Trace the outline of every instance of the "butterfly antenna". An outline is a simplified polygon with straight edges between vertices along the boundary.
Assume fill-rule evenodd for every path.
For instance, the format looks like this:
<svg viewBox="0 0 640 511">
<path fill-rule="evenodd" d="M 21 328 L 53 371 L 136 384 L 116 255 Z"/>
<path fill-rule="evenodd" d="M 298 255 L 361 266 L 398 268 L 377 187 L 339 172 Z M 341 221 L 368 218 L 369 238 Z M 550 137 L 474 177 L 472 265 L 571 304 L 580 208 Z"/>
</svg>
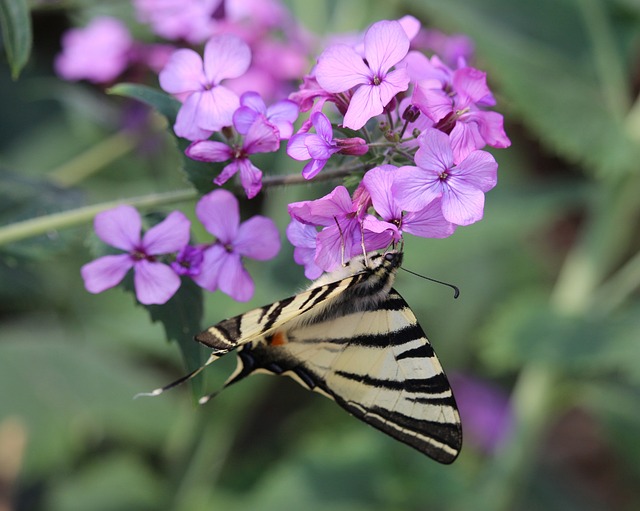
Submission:
<svg viewBox="0 0 640 511">
<path fill-rule="evenodd" d="M 193 378 L 197 375 L 207 366 L 218 358 L 212 355 L 203 365 L 199 367 L 187 374 L 174 381 L 163 387 L 158 388 L 150 392 L 143 393 L 139 393 L 134 396 L 134 400 L 140 397 L 155 397 Z"/>
<path fill-rule="evenodd" d="M 337 217 L 334 216 L 334 220 L 337 226 L 340 235 L 341 243 L 341 264 L 344 268 L 345 264 L 345 244 L 343 232 L 341 227 L 338 221 Z"/>
<path fill-rule="evenodd" d="M 431 278 L 412 271 L 405 268 L 401 267 L 401 269 L 411 274 L 430 281 L 449 287 L 454 290 L 454 299 L 458 298 L 460 294 L 459 288 L 452 284 Z"/>
</svg>

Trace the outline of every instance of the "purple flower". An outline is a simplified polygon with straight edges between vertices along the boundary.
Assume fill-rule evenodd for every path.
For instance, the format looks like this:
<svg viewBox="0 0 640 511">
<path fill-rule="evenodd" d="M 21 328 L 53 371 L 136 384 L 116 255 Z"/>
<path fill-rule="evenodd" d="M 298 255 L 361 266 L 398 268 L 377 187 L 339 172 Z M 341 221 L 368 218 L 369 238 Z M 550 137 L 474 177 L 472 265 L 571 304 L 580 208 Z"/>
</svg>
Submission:
<svg viewBox="0 0 640 511">
<path fill-rule="evenodd" d="M 458 404 L 462 422 L 465 424 L 465 431 L 469 436 L 469 440 L 486 453 L 491 455 L 508 439 L 513 430 L 514 418 L 508 395 L 501 389 L 480 378 L 468 375 L 458 374 L 452 374 L 449 378 Z"/>
<path fill-rule="evenodd" d="M 390 240 L 381 239 L 375 243 L 373 239 L 373 235 L 391 234 L 392 241 L 398 242 L 404 232 L 427 238 L 446 238 L 455 232 L 456 226 L 444 218 L 439 198 L 433 201 L 424 208 L 418 211 L 403 214 L 402 210 L 392 191 L 398 168 L 392 165 L 384 165 L 368 171 L 363 178 L 362 183 L 369 193 L 375 211 L 382 218 L 382 222 L 371 215 L 366 216 L 363 222 L 363 228 L 365 232 L 365 239 L 371 238 L 371 245 L 380 245 L 375 248 L 383 248 L 389 245 Z"/>
<path fill-rule="evenodd" d="M 330 46 L 319 56 L 315 74 L 319 85 L 329 92 L 338 93 L 354 88 L 354 92 L 344 118 L 343 125 L 354 130 L 362 128 L 369 119 L 383 112 L 383 109 L 397 93 L 407 90 L 409 83 L 409 77 L 404 67 L 388 71 L 405 57 L 409 49 L 409 39 L 398 21 L 380 21 L 372 25 L 366 32 L 364 42 L 364 60 L 353 47 L 342 44 Z"/>
<path fill-rule="evenodd" d="M 498 148 L 507 148 L 511 143 L 504 131 L 502 115 L 492 111 L 481 110 L 479 107 L 495 105 L 495 100 L 486 83 L 486 73 L 468 66 L 452 71 L 435 57 L 432 56 L 433 70 L 441 76 L 418 81 L 414 90 L 412 101 L 428 116 L 436 123 L 435 127 L 451 135 L 453 150 L 457 160 L 464 159 L 471 151 L 480 149 L 487 145 Z"/>
<path fill-rule="evenodd" d="M 183 39 L 191 43 L 200 43 L 212 35 L 212 20 L 215 10 L 219 8 L 223 0 L 133 0 L 138 20 L 143 23 L 149 23 L 156 34 L 166 39 L 173 40 Z"/>
<path fill-rule="evenodd" d="M 183 276 L 185 275 L 193 277 L 200 273 L 202 266 L 204 248 L 200 246 L 185 245 L 178 253 L 175 260 L 171 264 L 172 269 L 179 275 Z"/>
<path fill-rule="evenodd" d="M 262 185 L 262 172 L 248 159 L 251 154 L 276 151 L 279 147 L 279 137 L 277 128 L 259 116 L 248 130 L 246 135 L 240 142 L 229 145 L 221 142 L 206 140 L 194 142 L 187 147 L 184 154 L 195 160 L 210 162 L 218 162 L 231 161 L 214 180 L 215 184 L 222 185 L 234 175 L 239 172 L 240 180 L 248 198 L 252 198 L 260 192 Z"/>
<path fill-rule="evenodd" d="M 256 119 L 260 118 L 274 125 L 278 130 L 280 139 L 289 139 L 293 132 L 293 123 L 297 118 L 299 113 L 299 109 L 296 103 L 290 100 L 282 100 L 267 108 L 263 100 L 259 94 L 255 92 L 246 92 L 240 98 L 240 106 L 233 115 L 233 123 L 237 131 L 242 134 L 247 134 L 251 126 L 255 123 Z"/>
<path fill-rule="evenodd" d="M 133 42 L 126 26 L 118 20 L 110 17 L 96 17 L 86 27 L 68 30 L 62 38 L 62 53 L 57 56 L 55 66 L 57 74 L 67 80 L 75 80 L 86 79 L 95 83 L 103 83 L 112 81 L 127 67 Z"/>
<path fill-rule="evenodd" d="M 296 263 L 305 267 L 305 275 L 308 279 L 315 280 L 324 272 L 321 267 L 317 266 L 314 260 L 316 252 L 316 239 L 318 232 L 314 226 L 302 223 L 294 219 L 289 224 L 286 231 L 287 237 L 291 244 L 295 247 L 293 255 Z"/>
<path fill-rule="evenodd" d="M 336 268 L 345 261 L 350 259 L 362 250 L 361 245 L 362 238 L 361 223 L 362 211 L 354 205 L 347 189 L 343 186 L 338 186 L 326 196 L 313 201 L 304 201 L 289 204 L 288 209 L 290 215 L 293 219 L 308 225 L 325 227 L 317 236 L 316 254 L 314 260 L 317 265 L 325 271 L 330 271 Z"/>
<path fill-rule="evenodd" d="M 455 162 L 449 136 L 436 129 L 427 129 L 419 138 L 420 147 L 414 156 L 417 167 L 405 166 L 398 169 L 396 178 L 392 186 L 392 192 L 403 209 L 409 211 L 420 211 L 437 198 L 442 200 L 442 212 L 446 220 L 457 225 L 468 225 L 481 219 L 483 215 L 484 201 L 484 193 L 493 188 L 497 181 L 497 164 L 492 155 L 484 151 L 473 151 L 463 161 Z"/>
<path fill-rule="evenodd" d="M 368 147 L 364 139 L 358 137 L 341 139 L 334 139 L 331 122 L 322 112 L 316 112 L 310 117 L 317 133 L 299 133 L 291 138 L 287 147 L 287 154 L 298 161 L 311 160 L 303 169 L 302 174 L 305 179 L 312 179 L 322 170 L 331 156 L 336 153 L 346 154 L 359 156 L 364 154 L 368 151 Z"/>
<path fill-rule="evenodd" d="M 254 288 L 253 280 L 242 264 L 242 256 L 257 260 L 267 260 L 276 256 L 280 248 L 280 240 L 278 231 L 273 221 L 263 216 L 255 216 L 240 224 L 239 204 L 235 196 L 227 190 L 220 189 L 203 196 L 196 206 L 196 215 L 207 231 L 217 237 L 216 242 L 204 249 L 201 271 L 192 278 L 198 285 L 210 291 L 220 290 L 238 301 L 247 301 L 253 296 Z"/>
<path fill-rule="evenodd" d="M 238 37 L 230 34 L 223 34 L 211 38 L 206 44 L 204 50 L 204 60 L 192 49 L 182 49 L 175 51 L 159 76 L 160 84 L 163 90 L 177 96 L 183 103 L 178 113 L 174 129 L 176 135 L 191 140 L 206 140 L 212 133 L 232 124 L 233 113 L 240 105 L 238 97 L 235 93 L 221 84 L 222 80 L 240 76 L 248 69 L 251 59 L 251 52 L 246 43 Z"/>
<path fill-rule="evenodd" d="M 83 266 L 81 272 L 87 290 L 92 293 L 99 293 L 120 283 L 130 269 L 134 268 L 134 285 L 138 301 L 144 305 L 166 303 L 180 286 L 180 277 L 168 266 L 158 261 L 158 255 L 174 253 L 181 250 L 189 241 L 190 222 L 181 212 L 173 211 L 161 222 L 150 229 L 141 238 L 141 218 L 136 209 L 130 206 L 123 205 L 96 215 L 94 222 L 95 230 L 98 237 L 107 244 L 128 252 L 124 254 L 103 256 Z"/>
</svg>

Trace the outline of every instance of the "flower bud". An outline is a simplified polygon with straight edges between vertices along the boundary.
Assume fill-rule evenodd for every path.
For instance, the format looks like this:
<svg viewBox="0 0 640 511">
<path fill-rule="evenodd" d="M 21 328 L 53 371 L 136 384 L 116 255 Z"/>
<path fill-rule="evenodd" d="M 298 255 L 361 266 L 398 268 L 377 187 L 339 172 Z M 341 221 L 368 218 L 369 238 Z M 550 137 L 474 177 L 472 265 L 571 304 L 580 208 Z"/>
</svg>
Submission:
<svg viewBox="0 0 640 511">
<path fill-rule="evenodd" d="M 368 152 L 368 146 L 365 140 L 361 138 L 357 137 L 352 138 L 336 139 L 335 141 L 337 145 L 340 149 L 338 152 L 341 154 L 356 156 L 362 156 Z"/>
</svg>

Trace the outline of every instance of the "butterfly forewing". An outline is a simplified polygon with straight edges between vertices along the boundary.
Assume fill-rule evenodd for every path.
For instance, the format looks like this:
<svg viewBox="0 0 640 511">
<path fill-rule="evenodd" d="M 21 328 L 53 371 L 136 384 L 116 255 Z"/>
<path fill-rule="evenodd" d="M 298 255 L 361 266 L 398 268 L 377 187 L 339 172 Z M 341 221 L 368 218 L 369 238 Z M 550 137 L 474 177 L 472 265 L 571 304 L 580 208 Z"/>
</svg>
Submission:
<svg viewBox="0 0 640 511">
<path fill-rule="evenodd" d="M 196 336 L 196 340 L 212 348 L 213 352 L 206 365 L 238 347 L 238 367 L 225 385 L 234 383 L 255 372 L 267 372 L 289 375 L 306 387 L 330 397 L 354 416 L 443 463 L 451 463 L 460 451 L 462 439 L 460 419 L 449 383 L 422 329 L 404 299 L 391 287 L 402 258 L 401 252 L 389 252 L 354 259 L 335 274 L 327 274 L 302 293 L 221 322 Z M 152 392 L 155 396 L 174 384 Z"/>
</svg>

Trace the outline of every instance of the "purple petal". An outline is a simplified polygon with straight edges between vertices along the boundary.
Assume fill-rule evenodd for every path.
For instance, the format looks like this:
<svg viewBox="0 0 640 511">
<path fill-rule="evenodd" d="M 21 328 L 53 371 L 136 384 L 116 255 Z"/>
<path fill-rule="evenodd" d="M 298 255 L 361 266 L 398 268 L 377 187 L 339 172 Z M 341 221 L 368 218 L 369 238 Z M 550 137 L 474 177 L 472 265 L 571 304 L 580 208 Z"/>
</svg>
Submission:
<svg viewBox="0 0 640 511">
<path fill-rule="evenodd" d="M 383 106 L 386 106 L 391 100 L 394 97 L 399 93 L 407 90 L 409 86 L 410 78 L 405 68 L 399 68 L 388 73 L 378 86 L 380 100 Z"/>
<path fill-rule="evenodd" d="M 452 84 L 455 91 L 460 95 L 464 97 L 464 102 L 476 103 L 486 96 L 490 96 L 491 92 L 486 83 L 486 73 L 471 67 L 465 67 L 454 71 Z"/>
<path fill-rule="evenodd" d="M 188 244 L 190 235 L 190 221 L 184 214 L 178 211 L 174 211 L 167 216 L 164 220 L 147 231 L 143 237 L 142 242 L 142 247 L 147 255 L 155 255 L 171 253 L 179 251 Z"/>
<path fill-rule="evenodd" d="M 202 93 L 200 101 L 197 108 L 197 113 L 195 121 L 198 127 L 205 130 L 209 130 L 213 132 L 221 130 L 224 126 L 231 126 L 233 123 L 233 114 L 239 107 L 239 99 L 236 93 L 223 86 L 217 86 Z"/>
<path fill-rule="evenodd" d="M 402 211 L 395 199 L 392 193 L 392 186 L 397 168 L 392 165 L 383 165 L 368 171 L 363 178 L 362 182 L 369 193 L 375 210 L 383 219 L 388 221 L 401 219 Z"/>
<path fill-rule="evenodd" d="M 222 162 L 231 159 L 233 153 L 231 148 L 227 145 L 221 142 L 206 140 L 202 140 L 191 143 L 186 149 L 185 153 L 189 158 L 200 161 L 211 162 Z"/>
<path fill-rule="evenodd" d="M 454 164 L 453 153 L 449 136 L 439 130 L 430 128 L 426 130 L 420 135 L 419 140 L 420 147 L 416 153 L 415 158 L 416 165 L 421 169 L 429 171 L 434 174 L 439 175 L 449 170 Z"/>
<path fill-rule="evenodd" d="M 328 161 L 328 159 L 314 159 L 305 165 L 302 171 L 302 176 L 307 180 L 313 179 L 324 167 Z"/>
<path fill-rule="evenodd" d="M 236 110 L 233 115 L 233 125 L 238 133 L 242 134 L 246 134 L 253 123 L 258 119 L 259 115 L 256 111 L 246 106 L 242 106 Z"/>
<path fill-rule="evenodd" d="M 259 116 L 248 130 L 244 141 L 243 148 L 247 154 L 264 153 L 277 151 L 280 145 L 279 134 L 277 128 Z"/>
<path fill-rule="evenodd" d="M 442 211 L 446 220 L 458 225 L 468 225 L 476 222 L 482 219 L 483 215 L 484 201 L 484 193 L 474 186 L 469 184 L 462 180 L 456 180 L 454 185 L 446 186 L 443 188 L 442 203 Z"/>
<path fill-rule="evenodd" d="M 241 224 L 236 238 L 233 244 L 234 250 L 242 256 L 257 260 L 266 260 L 271 259 L 276 256 L 280 249 L 281 245 L 279 232 L 274 222 L 269 218 L 257 215 L 251 218 Z"/>
<path fill-rule="evenodd" d="M 362 226 L 364 233 L 365 246 L 367 251 L 378 250 L 388 247 L 391 243 L 400 241 L 401 235 L 396 225 L 378 219 L 372 215 L 368 215 L 364 218 Z"/>
<path fill-rule="evenodd" d="M 410 41 L 400 23 L 396 21 L 390 21 L 384 20 L 375 23 L 367 30 L 364 39 L 365 56 L 369 66 L 374 72 L 379 77 L 390 68 L 399 62 L 405 57 L 409 50 Z"/>
<path fill-rule="evenodd" d="M 164 304 L 173 296 L 180 286 L 181 282 L 179 276 L 168 266 L 162 263 L 143 260 L 135 262 L 134 271 L 134 284 L 137 298 L 139 302 L 145 305 L 156 304 Z"/>
<path fill-rule="evenodd" d="M 305 269 L 305 276 L 310 279 L 316 279 L 323 273 L 322 269 L 315 264 L 314 260 L 316 249 L 316 241 L 317 231 L 315 227 L 292 220 L 288 226 L 286 231 L 288 240 L 294 247 L 294 260 L 297 264 L 304 265 Z"/>
<path fill-rule="evenodd" d="M 464 179 L 465 182 L 485 192 L 491 190 L 497 183 L 497 171 L 498 165 L 493 156 L 489 153 L 485 151 L 474 151 L 462 162 L 452 170 L 451 177 L 456 179 Z"/>
<path fill-rule="evenodd" d="M 305 143 L 308 149 L 311 158 L 316 159 L 327 160 L 335 153 L 339 151 L 339 149 L 336 145 L 329 142 L 324 138 L 316 134 L 311 134 L 305 139 Z"/>
<path fill-rule="evenodd" d="M 486 143 L 480 132 L 478 124 L 472 121 L 468 123 L 466 118 L 465 121 L 459 119 L 451 132 L 450 137 L 455 163 L 461 162 L 472 152 L 484 147 Z"/>
<path fill-rule="evenodd" d="M 123 205 L 97 214 L 94 220 L 94 228 L 97 236 L 106 243 L 112 246 L 123 250 L 130 251 L 140 248 L 141 219 L 137 210 L 131 206 Z"/>
<path fill-rule="evenodd" d="M 426 207 L 429 203 L 438 198 L 442 195 L 442 187 L 441 180 L 436 176 L 431 175 L 416 167 L 406 166 L 398 168 L 392 187 L 392 192 L 398 204 L 398 206 L 407 211 L 419 211 Z"/>
<path fill-rule="evenodd" d="M 228 244 L 233 243 L 237 235 L 240 221 L 239 208 L 238 201 L 232 193 L 226 190 L 219 189 L 209 193 L 201 198 L 196 205 L 196 215 L 207 231 L 215 236 L 222 244 Z"/>
<path fill-rule="evenodd" d="M 479 126 L 480 133 L 486 144 L 496 148 L 504 148 L 509 147 L 511 143 L 504 130 L 504 123 L 503 116 L 497 112 L 489 111 L 473 111 L 464 116 L 465 123 L 474 122 Z"/>
<path fill-rule="evenodd" d="M 289 204 L 289 212 L 292 217 L 301 222 L 314 225 L 331 226 L 335 226 L 335 217 L 341 218 L 348 214 L 353 212 L 352 202 L 348 190 L 343 186 L 338 186 L 331 192 L 322 198 L 312 201 L 306 201 Z"/>
<path fill-rule="evenodd" d="M 179 49 L 173 53 L 165 66 L 159 74 L 159 82 L 162 89 L 167 92 L 173 94 L 182 94 L 205 90 L 206 78 L 204 74 L 202 58 L 194 51 L 190 49 Z"/>
<path fill-rule="evenodd" d="M 293 125 L 299 114 L 299 108 L 297 104 L 289 100 L 281 100 L 268 108 L 267 113 L 268 120 L 278 128 L 280 134 L 280 138 L 286 140 L 290 138 L 293 133 Z"/>
<path fill-rule="evenodd" d="M 262 172 L 255 166 L 252 163 L 249 159 L 237 160 L 237 168 L 240 174 L 240 182 L 248 198 L 250 199 L 256 196 L 260 191 L 262 187 Z"/>
<path fill-rule="evenodd" d="M 317 243 L 316 254 L 314 260 L 317 266 L 326 271 L 331 271 L 339 267 L 343 262 L 341 256 L 343 244 L 344 246 L 343 238 L 336 225 L 326 227 L 317 234 Z M 346 253 L 344 258 L 347 258 Z"/>
<path fill-rule="evenodd" d="M 422 112 L 434 122 L 437 122 L 443 119 L 453 111 L 453 103 L 450 96 L 443 90 L 439 86 L 435 88 L 431 86 L 432 81 L 428 80 L 424 80 L 417 83 L 414 89 L 412 99 L 412 103 L 419 107 Z"/>
<path fill-rule="evenodd" d="M 224 184 L 232 177 L 237 173 L 240 168 L 239 161 L 232 161 L 231 163 L 225 166 L 217 177 L 212 181 L 217 185 L 221 186 Z"/>
<path fill-rule="evenodd" d="M 364 62 L 362 58 L 352 47 L 341 44 L 330 46 L 324 50 L 318 59 L 318 63 L 315 69 L 316 80 L 321 87 L 327 91 L 336 93 L 345 91 L 360 84 L 370 83 L 372 76 L 372 72 Z"/>
<path fill-rule="evenodd" d="M 299 161 L 303 161 L 307 160 L 311 158 L 311 156 L 305 142 L 307 137 L 313 135 L 309 133 L 301 133 L 295 135 L 291 137 L 287 145 L 287 154 L 292 158 Z"/>
<path fill-rule="evenodd" d="M 244 92 L 240 98 L 240 102 L 241 106 L 246 107 L 252 110 L 256 113 L 266 116 L 267 114 L 267 108 L 260 94 L 254 91 Z"/>
<path fill-rule="evenodd" d="M 204 250 L 203 255 L 201 270 L 199 274 L 192 277 L 193 281 L 201 287 L 212 292 L 217 291 L 220 272 L 228 253 L 220 243 L 217 243 Z"/>
<path fill-rule="evenodd" d="M 352 97 L 350 103 L 344 118 L 343 125 L 354 130 L 359 130 L 365 125 L 367 121 L 373 117 L 382 113 L 383 107 L 380 97 L 380 92 L 377 86 L 367 84 L 359 86 Z"/>
<path fill-rule="evenodd" d="M 251 62 L 251 51 L 249 47 L 243 40 L 236 36 L 231 34 L 223 34 L 212 37 L 206 44 L 204 51 L 204 68 L 208 83 L 218 85 L 223 79 L 230 78 L 235 78 L 244 74 L 247 70 Z"/>
<path fill-rule="evenodd" d="M 239 255 L 231 253 L 226 256 L 220 273 L 218 283 L 219 289 L 230 296 L 235 300 L 244 302 L 250 300 L 254 292 L 254 284 L 252 278 L 243 266 Z"/>
<path fill-rule="evenodd" d="M 418 35 L 421 27 L 421 23 L 418 19 L 410 15 L 406 15 L 398 20 L 409 40 L 411 40 Z"/>
<path fill-rule="evenodd" d="M 311 120 L 313 125 L 316 130 L 317 135 L 321 138 L 326 142 L 330 144 L 333 139 L 333 127 L 329 119 L 321 112 L 316 112 L 311 115 Z"/>
<path fill-rule="evenodd" d="M 413 212 L 409 212 L 402 218 L 402 231 L 418 236 L 428 238 L 446 238 L 455 232 L 456 226 L 445 219 L 442 212 L 442 205 L 440 200 L 436 199 L 420 211 Z"/>
<path fill-rule="evenodd" d="M 128 271 L 132 268 L 134 264 L 133 260 L 129 254 L 120 254 L 118 255 L 110 255 L 101 257 L 81 267 L 81 274 L 84 281 L 85 288 L 91 293 L 99 293 L 105 290 L 113 287 L 120 283 Z"/>
<path fill-rule="evenodd" d="M 213 130 L 206 130 L 198 126 L 197 122 L 200 115 L 199 111 L 202 100 L 203 93 L 197 92 L 189 96 L 182 105 L 177 115 L 174 127 L 174 131 L 177 136 L 190 140 L 202 140 L 206 139 L 212 134 Z"/>
</svg>

